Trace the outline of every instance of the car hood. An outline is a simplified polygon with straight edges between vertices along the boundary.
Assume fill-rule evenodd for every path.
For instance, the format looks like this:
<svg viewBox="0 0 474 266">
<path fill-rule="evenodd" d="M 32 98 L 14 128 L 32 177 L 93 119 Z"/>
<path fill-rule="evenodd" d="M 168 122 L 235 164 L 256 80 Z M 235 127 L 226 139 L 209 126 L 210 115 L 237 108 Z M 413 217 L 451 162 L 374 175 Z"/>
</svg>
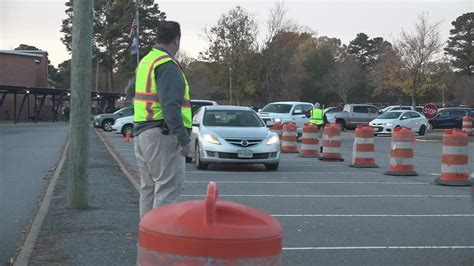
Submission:
<svg viewBox="0 0 474 266">
<path fill-rule="evenodd" d="M 265 127 L 206 127 L 207 131 L 213 133 L 219 137 L 226 139 L 230 139 L 234 138 L 239 139 L 245 138 L 254 139 L 265 139 L 268 134 L 268 129 Z"/>
<path fill-rule="evenodd" d="M 371 123 L 386 123 L 391 122 L 398 121 L 398 119 L 377 119 L 379 118 L 372 120 Z"/>
</svg>

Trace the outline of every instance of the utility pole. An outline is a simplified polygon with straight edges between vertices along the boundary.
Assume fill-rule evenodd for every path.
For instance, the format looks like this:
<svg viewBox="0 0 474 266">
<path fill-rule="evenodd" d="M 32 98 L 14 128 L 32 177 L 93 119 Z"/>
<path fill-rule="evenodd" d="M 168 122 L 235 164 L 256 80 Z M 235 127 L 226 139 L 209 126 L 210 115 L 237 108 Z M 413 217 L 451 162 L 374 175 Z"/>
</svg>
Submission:
<svg viewBox="0 0 474 266">
<path fill-rule="evenodd" d="M 89 145 L 90 121 L 90 108 L 92 65 L 92 44 L 93 22 L 93 0 L 82 0 L 73 2 L 74 15 L 73 20 L 72 45 L 71 84 L 71 121 L 69 155 L 69 173 L 68 204 L 71 209 L 84 209 L 88 208 L 88 167 Z"/>
<path fill-rule="evenodd" d="M 229 67 L 229 105 L 232 105 L 232 67 Z"/>
</svg>

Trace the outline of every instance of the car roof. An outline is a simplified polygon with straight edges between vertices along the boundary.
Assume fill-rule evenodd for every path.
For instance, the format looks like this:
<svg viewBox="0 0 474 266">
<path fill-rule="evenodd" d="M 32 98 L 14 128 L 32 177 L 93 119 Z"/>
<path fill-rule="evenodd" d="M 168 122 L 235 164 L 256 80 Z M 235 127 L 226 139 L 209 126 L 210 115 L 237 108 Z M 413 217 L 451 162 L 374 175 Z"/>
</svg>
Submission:
<svg viewBox="0 0 474 266">
<path fill-rule="evenodd" d="M 194 99 L 189 100 L 192 102 L 204 102 L 208 103 L 206 102 L 210 103 L 214 103 L 214 101 L 210 100 L 204 100 Z"/>
<path fill-rule="evenodd" d="M 239 106 L 225 105 L 218 105 L 214 106 L 204 106 L 200 108 L 204 108 L 207 110 L 242 110 L 253 111 L 251 108 L 243 106 Z"/>
<path fill-rule="evenodd" d="M 268 104 L 289 104 L 293 105 L 300 104 L 306 104 L 313 105 L 313 104 L 308 102 L 304 102 L 288 101 L 282 101 L 278 102 L 273 102 Z"/>
<path fill-rule="evenodd" d="M 445 107 L 447 108 L 442 108 L 438 109 L 438 111 L 445 110 L 471 110 L 470 108 L 464 107 Z"/>
</svg>

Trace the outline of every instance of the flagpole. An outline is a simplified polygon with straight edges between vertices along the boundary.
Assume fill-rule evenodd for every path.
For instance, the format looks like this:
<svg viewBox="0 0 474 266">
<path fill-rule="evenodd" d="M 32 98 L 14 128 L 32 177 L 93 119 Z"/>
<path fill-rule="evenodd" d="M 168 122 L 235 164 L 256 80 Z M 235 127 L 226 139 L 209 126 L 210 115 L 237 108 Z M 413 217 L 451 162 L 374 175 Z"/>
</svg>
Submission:
<svg viewBox="0 0 474 266">
<path fill-rule="evenodd" d="M 138 68 L 139 62 L 139 46 L 140 48 L 139 42 L 140 38 L 139 37 L 139 15 L 138 6 L 137 4 L 136 18 L 137 22 L 136 20 L 137 27 L 136 31 L 137 31 L 136 33 L 138 37 L 138 47 L 136 55 L 137 66 Z"/>
</svg>

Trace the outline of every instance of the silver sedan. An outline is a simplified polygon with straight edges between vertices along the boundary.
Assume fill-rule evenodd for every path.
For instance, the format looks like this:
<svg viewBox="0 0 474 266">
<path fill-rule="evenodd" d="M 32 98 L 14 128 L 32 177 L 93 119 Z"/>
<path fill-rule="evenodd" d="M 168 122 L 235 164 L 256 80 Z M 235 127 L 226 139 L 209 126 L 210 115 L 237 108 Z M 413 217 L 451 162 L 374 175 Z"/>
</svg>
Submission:
<svg viewBox="0 0 474 266">
<path fill-rule="evenodd" d="M 204 106 L 196 112 L 193 118 L 193 128 L 191 136 L 191 144 L 193 148 L 191 152 L 191 157 L 195 159 L 197 169 L 207 169 L 209 164 L 218 163 L 234 163 L 257 164 L 264 164 L 267 170 L 275 170 L 278 168 L 280 153 L 280 142 L 277 134 L 268 130 L 267 126 L 253 110 L 247 107 L 229 106 Z"/>
</svg>

